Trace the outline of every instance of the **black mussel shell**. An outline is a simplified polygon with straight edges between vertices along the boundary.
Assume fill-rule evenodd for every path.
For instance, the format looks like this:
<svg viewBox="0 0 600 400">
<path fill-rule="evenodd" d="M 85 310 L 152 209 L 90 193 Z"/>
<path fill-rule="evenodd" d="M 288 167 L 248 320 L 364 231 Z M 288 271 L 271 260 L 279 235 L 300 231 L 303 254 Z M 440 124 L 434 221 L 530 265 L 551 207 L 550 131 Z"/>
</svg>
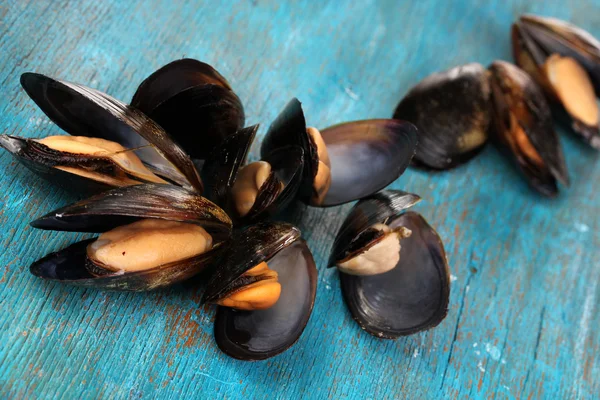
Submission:
<svg viewBox="0 0 600 400">
<path fill-rule="evenodd" d="M 288 146 L 269 153 L 263 160 L 269 163 L 272 169 L 271 175 L 260 190 L 253 206 L 246 216 L 236 219 L 236 224 L 243 225 L 251 223 L 270 217 L 276 216 L 284 211 L 296 198 L 302 182 L 304 163 L 304 153 L 303 149 L 297 146 Z M 236 214 L 233 210 L 229 215 Z"/>
<path fill-rule="evenodd" d="M 229 192 L 235 181 L 238 170 L 246 161 L 248 153 L 256 134 L 259 125 L 255 125 L 250 127 L 242 129 L 234 134 L 227 137 L 222 142 L 212 153 L 206 160 L 201 170 L 202 178 L 205 187 L 205 191 L 204 195 L 210 200 L 220 205 L 226 204 Z"/>
<path fill-rule="evenodd" d="M 235 133 L 243 127 L 245 118 L 242 103 L 224 78 L 209 65 L 195 60 L 183 59 L 171 63 L 163 67 L 142 82 L 132 99 L 132 105 L 147 114 L 175 138 L 180 145 L 195 159 L 206 159 L 211 153 L 226 137 Z"/>
<path fill-rule="evenodd" d="M 348 254 L 348 250 L 352 243 L 360 234 L 376 223 L 386 223 L 397 216 L 400 213 L 418 203 L 421 199 L 418 195 L 396 190 L 383 190 L 373 195 L 363 199 L 352 209 L 339 230 L 334 242 L 328 264 L 328 268 L 334 267 L 337 262 L 346 258 Z"/>
<path fill-rule="evenodd" d="M 554 130 L 550 110 L 545 98 L 541 90 L 531 77 L 519 68 L 509 63 L 501 61 L 495 61 L 489 68 L 491 75 L 493 121 L 495 125 L 493 130 L 496 141 L 502 147 L 512 156 L 532 187 L 544 195 L 552 197 L 558 194 L 557 180 L 565 185 L 569 184 L 569 179 L 562 149 L 558 136 Z M 526 140 L 542 161 L 535 164 L 532 160 L 518 143 L 514 133 L 516 129 L 526 135 L 520 140 Z"/>
<path fill-rule="evenodd" d="M 84 286 L 91 286 L 111 290 L 142 291 L 170 285 L 188 278 L 211 266 L 218 257 L 224 248 L 223 244 L 229 239 L 232 224 L 226 213 L 213 203 L 194 193 L 172 185 L 148 184 L 114 189 L 52 212 L 32 222 L 34 228 L 78 232 L 103 232 L 145 218 L 152 218 L 196 224 L 201 226 L 213 236 L 214 245 L 212 250 L 197 256 L 143 271 L 123 273 L 110 273 L 99 277 L 91 275 L 85 267 L 86 258 L 85 249 L 90 240 L 76 243 L 66 248 L 48 255 L 32 264 L 30 270 L 34 275 L 46 279 L 63 281 L 67 283 Z"/>
<path fill-rule="evenodd" d="M 417 130 L 415 126 L 408 122 L 391 119 L 372 119 L 345 123 L 329 127 L 320 132 L 326 145 L 331 165 L 331 185 L 320 206 L 335 206 L 369 196 L 384 188 L 399 177 L 406 169 L 410 163 L 417 145 Z"/>
<path fill-rule="evenodd" d="M 434 229 L 430 227 L 420 213 L 406 212 L 388 221 L 388 225 L 393 229 L 402 226 L 411 230 L 413 235 L 402 240 L 399 264 L 394 269 L 382 274 L 367 276 L 350 275 L 340 272 L 341 287 L 345 301 L 355 321 L 367 332 L 379 338 L 393 339 L 432 328 L 440 323 L 446 316 L 449 302 L 450 284 L 449 268 L 442 242 Z M 360 201 L 356 207 L 362 207 Z"/>
<path fill-rule="evenodd" d="M 600 127 L 597 118 L 595 123 L 589 121 L 594 117 L 589 115 L 585 117 L 577 113 L 577 108 L 589 109 L 589 107 L 597 108 L 592 86 L 593 81 L 586 82 L 589 75 L 582 69 L 581 60 L 572 56 L 568 59 L 563 58 L 556 53 L 549 53 L 553 50 L 536 41 L 539 36 L 532 36 L 532 31 L 527 22 L 518 22 L 512 26 L 512 40 L 513 54 L 516 64 L 533 77 L 546 94 L 548 99 L 553 107 L 552 111 L 557 120 L 568 128 L 570 128 L 590 145 L 596 149 L 600 149 Z M 556 87 L 552 77 L 556 72 L 550 72 L 553 65 L 560 64 L 571 65 L 571 79 L 579 75 L 584 81 L 579 82 L 580 86 L 577 93 L 577 98 L 567 99 L 571 102 L 567 104 Z M 600 48 L 598 54 L 600 63 Z M 586 92 L 590 94 L 585 96 Z M 587 119 L 586 123 L 583 119 Z"/>
<path fill-rule="evenodd" d="M 307 203 L 312 195 L 312 187 L 313 181 L 317 173 L 318 161 L 318 155 L 314 144 L 307 133 L 307 127 L 305 118 L 300 101 L 296 98 L 292 98 L 288 103 L 269 128 L 263 139 L 261 147 L 261 158 L 264 159 L 271 153 L 284 147 L 293 146 L 298 146 L 303 149 L 304 153 L 303 179 L 299 192 L 299 198 Z"/>
<path fill-rule="evenodd" d="M 600 42 L 586 31 L 567 22 L 558 19 L 531 15 L 525 15 L 520 17 L 518 25 L 521 31 L 527 35 L 536 43 L 540 50 L 545 52 L 547 55 L 555 53 L 565 56 L 571 57 L 578 61 L 587 71 L 594 85 L 597 95 L 600 94 Z"/>
<path fill-rule="evenodd" d="M 114 187 L 106 183 L 91 179 L 59 169 L 54 168 L 46 163 L 45 160 L 37 158 L 35 151 L 31 152 L 31 139 L 24 138 L 7 135 L 0 135 L 0 146 L 15 156 L 19 162 L 38 175 L 47 180 L 55 183 L 62 187 L 75 189 L 86 194 L 93 194 L 112 189 Z"/>
<path fill-rule="evenodd" d="M 40 74 L 26 73 L 21 76 L 21 83 L 24 89 L 48 117 L 69 134 L 106 139 L 119 143 L 126 148 L 135 149 L 135 153 L 144 163 L 149 168 L 158 175 L 168 180 L 201 192 L 203 187 L 199 176 L 190 158 L 171 138 L 160 126 L 140 112 L 99 91 L 81 85 L 55 80 Z M 31 169 L 45 176 L 52 176 L 58 173 L 48 172 L 46 168 L 40 166 Z M 12 152 L 10 147 L 4 145 L 8 139 L 4 138 L 1 145 Z M 13 154 L 20 160 L 19 152 Z M 32 162 L 26 163 L 27 167 L 32 167 Z M 40 160 L 34 161 L 43 164 Z"/>
<path fill-rule="evenodd" d="M 306 244 L 300 237 L 300 232 L 290 224 L 269 222 L 251 226 L 234 234 L 232 241 L 236 251 L 226 254 L 208 284 L 202 301 L 214 301 L 228 292 L 229 288 L 234 287 L 236 279 L 249 269 L 264 261 L 268 262 L 269 268 L 276 271 L 282 288 L 280 298 L 274 306 L 265 310 L 244 311 L 218 306 L 214 331 L 217 344 L 222 351 L 232 357 L 243 360 L 260 360 L 272 357 L 284 351 L 295 343 L 301 335 L 310 317 L 316 296 L 317 274 L 315 263 L 311 253 Z"/>
<path fill-rule="evenodd" d="M 413 162 L 418 166 L 431 169 L 443 170 L 455 167 L 470 160 L 482 150 L 487 141 L 490 118 L 489 104 L 490 90 L 487 70 L 477 62 L 430 75 L 410 90 L 398 105 L 394 113 L 394 118 L 414 123 L 418 129 L 418 146 Z"/>
</svg>

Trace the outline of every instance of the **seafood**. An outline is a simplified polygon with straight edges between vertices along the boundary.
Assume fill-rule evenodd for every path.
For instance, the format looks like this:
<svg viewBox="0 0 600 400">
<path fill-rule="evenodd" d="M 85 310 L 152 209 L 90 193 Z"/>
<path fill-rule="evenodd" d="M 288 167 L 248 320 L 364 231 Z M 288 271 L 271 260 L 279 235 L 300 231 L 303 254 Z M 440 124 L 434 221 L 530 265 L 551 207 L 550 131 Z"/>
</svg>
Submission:
<svg viewBox="0 0 600 400">
<path fill-rule="evenodd" d="M 414 123 L 418 129 L 418 144 L 413 163 L 418 166 L 438 170 L 443 170 L 455 167 L 470 160 L 482 150 L 488 139 L 488 129 L 491 117 L 489 109 L 490 89 L 487 70 L 477 62 L 456 67 L 446 71 L 430 75 L 410 90 L 397 106 L 393 118 Z"/>
<path fill-rule="evenodd" d="M 512 42 L 514 58 L 517 64 L 533 77 L 544 90 L 548 98 L 555 106 L 555 114 L 592 147 L 600 150 L 600 115 L 594 90 L 595 84 L 597 93 L 600 86 L 600 43 L 584 31 L 558 20 L 524 15 L 512 28 Z"/>
<path fill-rule="evenodd" d="M 557 180 L 566 186 L 570 183 L 560 141 L 553 127 L 550 110 L 541 90 L 531 77 L 517 67 L 509 63 L 501 61 L 495 61 L 489 68 L 491 76 L 494 130 L 494 136 L 498 142 L 512 157 L 533 188 L 545 195 L 551 197 L 558 194 Z"/>
<path fill-rule="evenodd" d="M 271 126 L 266 134 L 261 147 L 262 158 L 283 147 L 293 145 L 301 147 L 304 151 L 306 161 L 304 165 L 302 183 L 299 192 L 299 199 L 313 206 L 333 206 L 353 201 L 372 194 L 382 189 L 400 176 L 408 166 L 414 154 L 417 140 L 417 132 L 415 127 L 407 122 L 388 119 L 379 119 L 350 122 L 332 126 L 321 131 L 313 127 L 307 128 L 303 111 L 300 102 L 296 99 L 292 99 Z"/>
<path fill-rule="evenodd" d="M 420 200 L 419 196 L 399 191 L 384 190 L 370 197 L 360 200 L 349 213 L 336 237 L 327 267 L 338 266 L 342 292 L 346 303 L 353 317 L 360 327 L 376 337 L 391 339 L 428 329 L 440 323 L 447 314 L 450 287 L 449 268 L 442 241 L 421 215 L 411 211 L 404 212 Z"/>
<path fill-rule="evenodd" d="M 317 280 L 316 266 L 310 251 L 300 236 L 300 231 L 288 223 L 262 222 L 243 229 L 234 233 L 232 240 L 236 245 L 236 251 L 223 258 L 208 283 L 203 298 L 203 302 L 219 304 L 215 324 L 215 338 L 219 347 L 227 354 L 235 358 L 246 360 L 258 360 L 268 358 L 280 353 L 290 347 L 301 335 L 309 319 L 315 300 Z"/>
</svg>

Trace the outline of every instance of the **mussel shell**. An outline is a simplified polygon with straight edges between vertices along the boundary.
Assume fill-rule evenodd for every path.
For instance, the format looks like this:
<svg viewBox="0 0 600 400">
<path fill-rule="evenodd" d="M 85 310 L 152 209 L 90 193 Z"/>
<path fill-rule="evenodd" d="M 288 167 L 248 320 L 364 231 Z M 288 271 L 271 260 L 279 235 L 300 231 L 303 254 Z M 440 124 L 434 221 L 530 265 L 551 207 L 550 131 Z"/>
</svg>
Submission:
<svg viewBox="0 0 600 400">
<path fill-rule="evenodd" d="M 258 129 L 258 124 L 250 127 L 242 129 L 234 134 L 227 137 L 222 142 L 205 161 L 201 170 L 202 178 L 205 188 L 205 196 L 210 200 L 220 205 L 226 204 L 229 192 L 235 181 L 238 170 L 246 161 L 247 156 Z"/>
<path fill-rule="evenodd" d="M 207 64 L 192 59 L 182 59 L 162 67 L 141 83 L 132 100 L 132 104 L 148 115 L 173 136 L 184 149 L 195 159 L 206 159 L 215 147 L 221 143 L 226 137 L 235 133 L 243 127 L 245 118 L 242 104 L 225 79 L 213 68 Z"/>
<path fill-rule="evenodd" d="M 138 149 L 134 152 L 151 170 L 171 181 L 194 189 L 199 192 L 203 191 L 199 176 L 190 158 L 161 127 L 142 113 L 99 91 L 77 84 L 61 81 L 36 73 L 26 73 L 21 76 L 21 84 L 28 94 L 49 118 L 69 134 L 106 139 L 119 143 L 128 149 Z"/>
<path fill-rule="evenodd" d="M 118 291 L 148 291 L 171 285 L 186 280 L 212 266 L 213 261 L 218 258 L 222 248 L 218 248 L 195 257 L 143 271 L 132 272 L 123 274 L 112 273 L 101 276 L 93 276 L 84 266 L 87 260 L 86 247 L 96 239 L 90 239 L 75 243 L 61 250 L 49 254 L 31 265 L 29 270 L 33 275 L 44 279 L 73 285 Z"/>
<path fill-rule="evenodd" d="M 539 86 L 521 69 L 509 63 L 501 61 L 495 61 L 489 68 L 491 74 L 492 100 L 495 125 L 494 136 L 499 144 L 506 149 L 513 158 L 532 186 L 542 194 L 552 197 L 558 193 L 556 179 L 565 185 L 570 184 L 563 153 L 559 138 L 553 128 L 552 118 L 548 104 Z M 516 117 L 524 132 L 544 163 L 542 168 L 530 163 L 512 147 L 507 139 L 506 135 L 510 134 L 510 113 L 514 113 L 513 108 L 522 108 L 527 118 Z M 506 102 L 512 98 L 513 105 Z"/>
<path fill-rule="evenodd" d="M 100 233 L 108 231 L 118 226 L 146 218 L 155 218 L 173 221 L 194 223 L 202 226 L 210 233 L 228 237 L 232 226 L 231 219 L 221 208 L 203 197 L 195 193 L 173 185 L 155 184 L 143 184 L 114 189 L 64 207 L 51 212 L 33 221 L 30 225 L 34 228 L 59 231 Z"/>
<path fill-rule="evenodd" d="M 86 247 L 91 240 L 79 242 L 59 251 L 50 254 L 32 264 L 30 268 L 32 274 L 44 279 L 57 280 L 76 285 L 93 286 L 104 289 L 134 291 L 150 290 L 173 284 L 188 278 L 212 266 L 224 248 L 224 244 L 229 238 L 232 224 L 225 212 L 209 201 L 194 193 L 172 185 L 148 184 L 115 189 L 52 212 L 32 222 L 34 228 L 78 232 L 103 232 L 145 218 L 152 218 L 196 224 L 202 226 L 213 238 L 213 247 L 210 251 L 184 260 L 162 265 L 143 271 L 124 273 L 120 272 L 108 273 L 102 276 L 93 276 L 86 268 Z"/>
<path fill-rule="evenodd" d="M 433 327 L 439 324 L 446 316 L 449 302 L 450 284 L 449 268 L 443 245 L 439 237 L 420 214 L 408 211 L 389 222 L 391 228 L 403 226 L 411 230 L 413 235 L 402 240 L 402 245 L 399 264 L 393 269 L 383 274 L 367 276 L 350 275 L 340 272 L 341 289 L 346 303 L 353 317 L 362 329 L 379 338 L 394 339 L 400 336 L 413 334 Z"/>
<path fill-rule="evenodd" d="M 278 222 L 262 222 L 234 232 L 230 242 L 233 251 L 230 252 L 221 260 L 222 264 L 217 266 L 206 287 L 203 297 L 202 302 L 213 302 L 229 292 L 237 279 L 247 271 L 264 261 L 268 260 L 280 251 L 299 239 L 301 234 L 297 228 L 290 224 Z"/>
<path fill-rule="evenodd" d="M 373 194 L 382 189 L 398 178 L 406 169 L 410 163 L 417 145 L 417 128 L 408 122 L 391 119 L 373 119 L 344 123 L 324 129 L 321 134 L 326 144 L 331 164 L 331 184 L 321 206 L 333 206 L 356 200 Z"/>
<path fill-rule="evenodd" d="M 586 31 L 562 20 L 531 15 L 525 15 L 520 17 L 519 28 L 525 32 L 548 54 L 556 53 L 576 59 L 587 71 L 594 85 L 597 95 L 600 95 L 600 42 Z"/>
<path fill-rule="evenodd" d="M 281 285 L 281 296 L 274 306 L 266 310 L 240 311 L 225 307 L 219 307 L 217 312 L 214 329 L 216 342 L 220 349 L 231 357 L 243 360 L 263 360 L 276 355 L 286 350 L 298 340 L 307 324 L 313 308 L 316 294 L 317 274 L 315 263 L 311 253 L 304 240 L 300 239 L 283 249 L 269 260 L 269 267 L 277 272 L 279 281 Z"/>
<path fill-rule="evenodd" d="M 265 184 L 260 189 L 255 202 L 251 210 L 243 217 L 236 220 L 236 224 L 244 225 L 258 221 L 266 218 L 275 216 L 284 211 L 296 198 L 302 183 L 304 163 L 305 162 L 303 149 L 297 146 L 287 146 L 279 149 L 268 154 L 263 160 L 267 162 L 271 165 L 272 171 L 271 175 Z M 281 184 L 283 184 L 283 190 L 279 189 Z"/>
<path fill-rule="evenodd" d="M 547 76 L 543 71 L 543 67 L 549 55 L 544 48 L 539 46 L 526 28 L 524 23 L 518 23 L 513 25 L 512 30 L 512 38 L 513 54 L 516 64 L 526 72 L 541 86 L 551 103 L 553 116 L 568 129 L 570 128 L 594 148 L 600 149 L 600 127 L 597 125 L 593 126 L 589 125 L 569 114 L 565 106 L 559 98 Z"/>
<path fill-rule="evenodd" d="M 382 223 L 386 224 L 400 213 L 418 203 L 422 199 L 417 195 L 397 190 L 383 190 L 358 202 L 352 209 L 344 221 L 335 239 L 328 263 L 328 268 L 334 267 L 336 263 L 346 258 L 349 247 L 353 240 L 368 228 L 377 223 Z"/>
<path fill-rule="evenodd" d="M 283 110 L 272 123 L 263 139 L 261 147 L 261 158 L 264 159 L 271 153 L 282 148 L 290 146 L 298 146 L 303 149 L 304 153 L 303 180 L 299 192 L 299 198 L 307 203 L 312 195 L 312 187 L 313 181 L 316 175 L 319 161 L 316 146 L 311 140 L 307 132 L 306 122 L 300 101 L 296 98 L 292 98 L 288 103 Z"/>
<path fill-rule="evenodd" d="M 29 156 L 29 139 L 6 135 L 0 135 L 0 145 L 14 156 L 23 165 L 44 179 L 55 183 L 64 188 L 74 188 L 85 194 L 91 194 L 113 189 L 111 185 L 52 167 L 36 159 Z"/>
<path fill-rule="evenodd" d="M 453 168 L 471 159 L 482 150 L 487 141 L 490 118 L 489 104 L 490 90 L 487 70 L 477 62 L 430 75 L 410 90 L 398 105 L 394 113 L 394 118 L 414 123 L 418 130 L 418 146 L 413 162 L 418 166 L 439 170 Z"/>
<path fill-rule="evenodd" d="M 231 90 L 230 86 L 226 79 L 216 70 L 212 66 L 194 59 L 180 59 L 172 62 L 162 67 L 153 73 L 140 84 L 131 101 L 131 105 L 145 112 L 150 112 L 160 104 L 170 98 L 182 91 L 195 86 L 208 85 L 216 85 Z"/>
</svg>

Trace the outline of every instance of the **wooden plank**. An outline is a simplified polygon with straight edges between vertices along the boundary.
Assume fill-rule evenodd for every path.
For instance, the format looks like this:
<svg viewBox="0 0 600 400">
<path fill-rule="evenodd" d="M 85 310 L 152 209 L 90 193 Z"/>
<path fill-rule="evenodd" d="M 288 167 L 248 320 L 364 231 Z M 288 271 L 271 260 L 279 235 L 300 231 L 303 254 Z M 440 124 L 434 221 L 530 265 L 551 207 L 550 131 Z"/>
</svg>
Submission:
<svg viewBox="0 0 600 400">
<path fill-rule="evenodd" d="M 191 284 L 147 294 L 108 293 L 43 282 L 30 275 L 27 269 L 32 261 L 77 239 L 82 235 L 35 231 L 26 224 L 35 217 L 77 199 L 35 177 L 4 152 L 0 152 L 1 185 L 0 326 L 0 398 L 160 397 L 293 398 L 302 396 L 320 398 L 592 398 L 600 393 L 599 331 L 600 273 L 599 202 L 595 196 L 600 183 L 599 157 L 568 134 L 561 135 L 573 183 L 557 200 L 544 200 L 531 191 L 511 165 L 491 147 L 466 167 L 436 175 L 411 170 L 392 185 L 424 196 L 417 210 L 426 216 L 444 238 L 454 277 L 449 315 L 439 328 L 395 341 L 380 341 L 359 330 L 343 304 L 336 272 L 324 268 L 334 235 L 351 205 L 322 210 L 308 209 L 300 226 L 319 266 L 319 285 L 314 313 L 303 336 L 291 350 L 266 362 L 246 363 L 228 358 L 218 350 L 212 337 L 213 309 L 198 307 L 202 289 Z M 406 2 L 365 0 L 360 2 L 280 2 L 269 0 L 227 2 L 115 1 L 21 1 L 0 3 L 0 125 L 6 133 L 34 137 L 60 133 L 19 88 L 19 74 L 33 70 L 95 87 L 128 101 L 140 81 L 159 66 L 184 55 L 214 64 L 230 81 L 246 107 L 248 124 L 263 123 L 260 134 L 290 98 L 297 95 L 303 103 L 309 123 L 320 127 L 347 120 L 390 116 L 395 104 L 412 85 L 431 72 L 474 60 L 486 64 L 495 59 L 509 59 L 509 24 L 521 13 L 530 12 L 566 18 L 600 36 L 598 1 L 566 1 Z"/>
</svg>

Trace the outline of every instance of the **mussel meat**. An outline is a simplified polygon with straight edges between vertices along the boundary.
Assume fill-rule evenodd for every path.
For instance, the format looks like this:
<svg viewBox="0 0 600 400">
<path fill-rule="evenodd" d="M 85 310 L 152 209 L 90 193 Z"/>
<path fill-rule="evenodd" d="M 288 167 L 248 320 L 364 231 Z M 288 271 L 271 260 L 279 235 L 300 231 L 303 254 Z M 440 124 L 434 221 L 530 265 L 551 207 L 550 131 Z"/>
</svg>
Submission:
<svg viewBox="0 0 600 400">
<path fill-rule="evenodd" d="M 350 212 L 339 231 L 327 267 L 338 266 L 342 290 L 345 301 L 353 317 L 360 327 L 376 337 L 392 339 L 431 328 L 439 324 L 447 314 L 450 286 L 449 268 L 442 242 L 437 234 L 418 213 L 405 210 L 421 200 L 415 195 L 399 191 L 384 190 L 370 197 L 360 200 Z"/>
<path fill-rule="evenodd" d="M 482 150 L 488 139 L 488 129 L 490 122 L 489 100 L 490 92 L 488 73 L 484 67 L 476 62 L 452 68 L 443 72 L 433 74 L 427 77 L 409 91 L 396 108 L 393 117 L 400 120 L 404 120 L 414 123 L 418 130 L 418 146 L 413 162 L 417 166 L 438 170 L 450 169 L 470 160 Z"/>
<path fill-rule="evenodd" d="M 201 192 L 202 182 L 191 160 L 160 126 L 138 111 L 101 92 L 76 84 L 56 80 L 39 74 L 26 73 L 21 76 L 21 83 L 25 90 L 41 109 L 58 125 L 73 136 L 52 136 L 41 139 L 30 139 L 0 134 L 0 145 L 11 153 L 21 162 L 33 171 L 70 189 L 89 191 L 99 191 L 111 188 L 146 183 L 174 183 Z"/>
<path fill-rule="evenodd" d="M 600 84 L 600 44 L 588 34 L 580 31 L 576 28 L 561 21 L 530 16 L 525 16 L 512 26 L 512 39 L 513 53 L 516 63 L 534 78 L 543 89 L 552 104 L 558 105 L 556 112 L 560 119 L 569 123 L 573 130 L 594 148 L 600 149 L 600 115 L 592 82 L 583 65 L 589 65 L 588 71 L 596 74 L 596 85 Z M 597 93 L 600 86 L 596 86 Z"/>
<path fill-rule="evenodd" d="M 271 153 L 285 146 L 294 145 L 303 148 L 305 159 L 302 182 L 299 192 L 299 196 L 301 200 L 314 206 L 332 206 L 350 202 L 377 192 L 399 177 L 407 167 L 415 152 L 417 137 L 416 127 L 407 122 L 388 119 L 378 119 L 350 122 L 333 126 L 320 131 L 312 127 L 307 128 L 301 105 L 297 99 L 292 99 L 269 128 L 261 147 L 261 155 L 264 159 Z"/>
<path fill-rule="evenodd" d="M 564 185 L 569 185 L 569 180 L 563 152 L 558 136 L 554 130 L 550 110 L 542 91 L 529 75 L 519 68 L 507 62 L 501 61 L 495 61 L 489 68 L 491 78 L 494 130 L 494 136 L 499 144 L 508 151 L 533 188 L 547 196 L 552 197 L 558 194 L 557 180 Z"/>
<path fill-rule="evenodd" d="M 211 154 L 214 148 L 222 143 L 225 138 L 241 129 L 244 125 L 245 118 L 242 103 L 223 76 L 208 64 L 192 59 L 181 59 L 169 63 L 153 73 L 141 83 L 131 101 L 132 106 L 140 110 L 154 120 L 170 134 L 193 159 L 204 160 Z"/>
<path fill-rule="evenodd" d="M 111 290 L 144 291 L 171 285 L 186 279 L 212 266 L 229 238 L 232 224 L 228 216 L 217 206 L 199 195 L 176 186 L 159 184 L 145 184 L 114 189 L 52 212 L 32 222 L 33 227 L 41 229 L 80 232 L 96 232 L 102 234 L 95 239 L 81 241 L 59 251 L 48 255 L 32 264 L 30 269 L 33 274 L 39 277 L 82 286 L 91 286 Z"/>
<path fill-rule="evenodd" d="M 216 341 L 221 350 L 232 357 L 244 360 L 262 360 L 279 354 L 296 342 L 302 333 L 309 319 L 315 300 L 317 280 L 317 273 L 314 260 L 298 229 L 288 223 L 262 222 L 243 229 L 234 233 L 231 242 L 235 247 L 235 251 L 226 254 L 210 279 L 203 297 L 203 302 L 218 304 L 214 330 Z"/>
</svg>

